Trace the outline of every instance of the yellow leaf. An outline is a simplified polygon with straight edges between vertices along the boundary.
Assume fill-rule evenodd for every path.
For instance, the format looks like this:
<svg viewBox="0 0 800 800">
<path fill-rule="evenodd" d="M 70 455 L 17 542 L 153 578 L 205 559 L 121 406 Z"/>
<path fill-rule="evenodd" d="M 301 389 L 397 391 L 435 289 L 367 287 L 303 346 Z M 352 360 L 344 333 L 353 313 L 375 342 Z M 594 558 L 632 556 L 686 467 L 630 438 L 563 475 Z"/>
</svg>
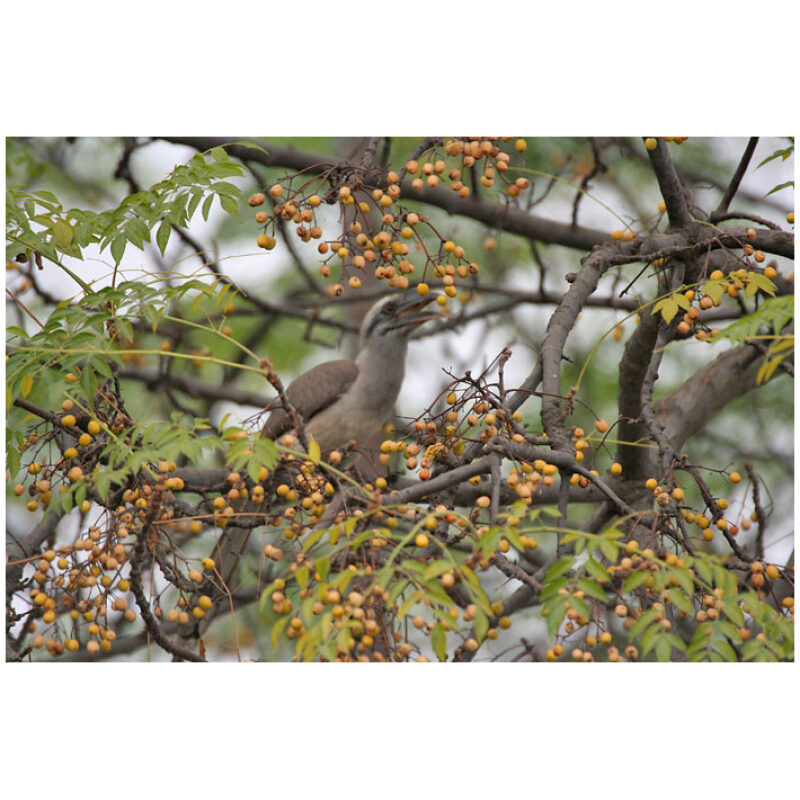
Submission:
<svg viewBox="0 0 800 800">
<path fill-rule="evenodd" d="M 22 397 L 25 398 L 29 395 L 33 387 L 33 377 L 29 375 L 25 375 L 21 380 L 21 384 L 20 385 Z"/>
<path fill-rule="evenodd" d="M 317 441 L 312 437 L 310 437 L 309 445 L 309 449 L 308 453 L 310 461 L 315 464 L 319 464 L 321 456 L 321 450 L 319 445 Z"/>
</svg>

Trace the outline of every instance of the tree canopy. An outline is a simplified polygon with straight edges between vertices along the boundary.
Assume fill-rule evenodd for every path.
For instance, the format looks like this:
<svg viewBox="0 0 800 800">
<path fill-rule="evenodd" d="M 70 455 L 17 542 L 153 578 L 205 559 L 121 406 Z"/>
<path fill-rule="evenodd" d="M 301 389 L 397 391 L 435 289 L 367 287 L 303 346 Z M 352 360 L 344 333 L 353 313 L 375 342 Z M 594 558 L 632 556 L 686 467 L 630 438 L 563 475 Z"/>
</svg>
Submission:
<svg viewBox="0 0 800 800">
<path fill-rule="evenodd" d="M 9 139 L 7 143 L 7 659 L 297 660 L 778 661 L 793 660 L 793 282 L 792 139 L 437 137 L 418 138 L 298 139 L 183 137 Z M 359 322 L 375 298 L 416 287 L 421 297 L 436 291 L 439 315 L 414 334 L 399 404 L 381 440 L 326 454 L 299 430 L 274 441 L 260 435 L 267 404 L 309 366 L 356 353 Z"/>
</svg>

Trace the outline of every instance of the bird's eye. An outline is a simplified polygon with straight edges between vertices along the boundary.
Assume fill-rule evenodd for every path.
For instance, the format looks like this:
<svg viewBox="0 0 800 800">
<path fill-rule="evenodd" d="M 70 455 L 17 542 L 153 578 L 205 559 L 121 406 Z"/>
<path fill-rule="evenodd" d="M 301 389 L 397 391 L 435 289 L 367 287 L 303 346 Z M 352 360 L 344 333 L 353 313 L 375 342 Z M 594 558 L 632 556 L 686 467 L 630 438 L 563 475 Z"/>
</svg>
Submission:
<svg viewBox="0 0 800 800">
<path fill-rule="evenodd" d="M 396 304 L 392 301 L 385 304 L 383 308 L 383 313 L 390 314 L 394 313 Z"/>
</svg>

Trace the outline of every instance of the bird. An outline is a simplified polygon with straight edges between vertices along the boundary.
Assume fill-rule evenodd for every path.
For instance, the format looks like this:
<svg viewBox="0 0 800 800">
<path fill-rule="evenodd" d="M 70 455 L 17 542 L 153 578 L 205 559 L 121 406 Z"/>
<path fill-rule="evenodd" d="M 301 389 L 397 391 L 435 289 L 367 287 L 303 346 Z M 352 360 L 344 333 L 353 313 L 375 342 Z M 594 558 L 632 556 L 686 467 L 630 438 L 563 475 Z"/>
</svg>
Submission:
<svg viewBox="0 0 800 800">
<path fill-rule="evenodd" d="M 413 287 L 402 292 L 383 297 L 373 304 L 363 318 L 359 336 L 359 352 L 355 360 L 340 359 L 317 365 L 291 382 L 285 391 L 286 400 L 302 418 L 306 435 L 316 441 L 322 454 L 346 447 L 352 440 L 364 447 L 378 434 L 391 415 L 403 382 L 409 336 L 422 322 L 439 317 L 439 313 L 423 310 L 438 294 L 433 292 L 423 296 Z M 270 414 L 261 431 L 262 435 L 274 440 L 293 429 L 294 421 L 290 411 L 282 407 L 280 398 L 276 398 L 268 407 Z"/>
</svg>

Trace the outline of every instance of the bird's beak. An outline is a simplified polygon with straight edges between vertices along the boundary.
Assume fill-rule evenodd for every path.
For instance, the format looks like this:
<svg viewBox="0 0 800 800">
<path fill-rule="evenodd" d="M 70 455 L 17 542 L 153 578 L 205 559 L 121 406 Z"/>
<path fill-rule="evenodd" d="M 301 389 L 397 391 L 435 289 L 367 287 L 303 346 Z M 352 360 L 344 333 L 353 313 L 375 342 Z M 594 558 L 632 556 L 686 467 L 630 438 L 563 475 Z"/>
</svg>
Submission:
<svg viewBox="0 0 800 800">
<path fill-rule="evenodd" d="M 414 292 L 404 304 L 397 314 L 402 323 L 403 327 L 422 324 L 424 322 L 441 317 L 442 312 L 431 309 L 425 311 L 421 310 L 439 296 L 439 292 L 430 292 L 424 296 L 420 296 L 415 290 L 408 290 Z"/>
</svg>

